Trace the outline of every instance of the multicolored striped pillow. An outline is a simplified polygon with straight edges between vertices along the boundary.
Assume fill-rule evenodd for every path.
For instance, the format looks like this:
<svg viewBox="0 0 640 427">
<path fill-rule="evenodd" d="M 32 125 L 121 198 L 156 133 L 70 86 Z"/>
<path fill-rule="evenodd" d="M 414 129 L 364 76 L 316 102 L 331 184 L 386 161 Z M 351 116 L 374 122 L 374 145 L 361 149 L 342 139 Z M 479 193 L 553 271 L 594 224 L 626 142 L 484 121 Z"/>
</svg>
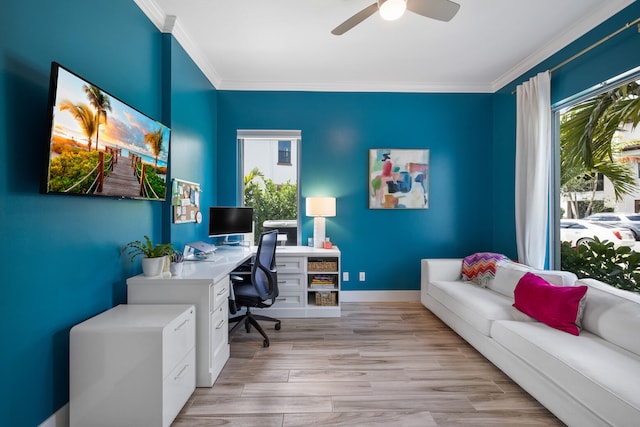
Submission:
<svg viewBox="0 0 640 427">
<path fill-rule="evenodd" d="M 473 254 L 464 258 L 462 268 L 462 276 L 463 280 L 470 281 L 482 287 L 486 287 L 495 276 L 497 262 L 503 260 L 508 259 L 505 255 L 487 252 L 483 252 Z"/>
</svg>

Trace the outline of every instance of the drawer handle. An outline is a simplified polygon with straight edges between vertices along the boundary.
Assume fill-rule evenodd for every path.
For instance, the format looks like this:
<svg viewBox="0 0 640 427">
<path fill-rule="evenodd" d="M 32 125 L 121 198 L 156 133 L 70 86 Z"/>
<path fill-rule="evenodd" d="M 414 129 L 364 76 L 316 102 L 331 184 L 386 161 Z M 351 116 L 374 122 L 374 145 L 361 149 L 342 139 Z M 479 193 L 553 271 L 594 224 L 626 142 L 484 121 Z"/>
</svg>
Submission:
<svg viewBox="0 0 640 427">
<path fill-rule="evenodd" d="M 174 380 L 180 380 L 183 376 L 183 375 L 187 369 L 188 369 L 190 365 L 188 364 L 186 364 L 174 378 Z"/>
<path fill-rule="evenodd" d="M 277 301 L 285 301 L 288 299 L 286 298 L 276 298 Z"/>
<path fill-rule="evenodd" d="M 221 320 L 217 326 L 216 325 L 216 329 L 220 329 L 224 326 L 225 322 L 225 320 Z"/>
<path fill-rule="evenodd" d="M 278 284 L 285 284 L 288 282 L 285 280 L 278 280 Z"/>
<path fill-rule="evenodd" d="M 220 296 L 226 293 L 227 292 L 227 288 L 226 287 L 222 289 L 221 289 L 219 293 L 216 295 Z"/>
<path fill-rule="evenodd" d="M 187 324 L 190 320 L 191 319 L 186 319 L 179 325 L 175 328 L 174 327 L 174 332 L 176 332 L 183 328 L 183 326 Z"/>
</svg>

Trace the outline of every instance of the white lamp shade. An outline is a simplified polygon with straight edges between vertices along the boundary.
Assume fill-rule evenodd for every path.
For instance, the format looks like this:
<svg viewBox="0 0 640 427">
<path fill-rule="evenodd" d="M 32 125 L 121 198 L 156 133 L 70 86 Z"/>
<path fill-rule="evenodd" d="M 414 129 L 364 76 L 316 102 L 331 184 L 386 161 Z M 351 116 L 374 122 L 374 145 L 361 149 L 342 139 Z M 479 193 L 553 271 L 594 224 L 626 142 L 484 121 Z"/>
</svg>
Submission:
<svg viewBox="0 0 640 427">
<path fill-rule="evenodd" d="M 306 215 L 313 217 L 332 217 L 336 216 L 336 199 L 333 197 L 307 197 L 306 200 Z"/>
<path fill-rule="evenodd" d="M 387 0 L 383 2 L 379 2 L 379 11 L 382 18 L 389 21 L 395 20 L 399 18 L 404 14 L 406 7 L 406 0 Z"/>
</svg>

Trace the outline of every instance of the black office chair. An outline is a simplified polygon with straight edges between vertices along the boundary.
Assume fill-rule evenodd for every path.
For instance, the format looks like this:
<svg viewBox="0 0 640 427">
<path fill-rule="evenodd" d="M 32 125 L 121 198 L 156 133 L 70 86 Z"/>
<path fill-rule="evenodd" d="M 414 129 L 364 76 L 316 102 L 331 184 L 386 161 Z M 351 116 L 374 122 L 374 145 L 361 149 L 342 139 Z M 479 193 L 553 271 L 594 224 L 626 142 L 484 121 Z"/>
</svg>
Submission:
<svg viewBox="0 0 640 427">
<path fill-rule="evenodd" d="M 230 299 L 230 312 L 233 314 L 246 306 L 246 314 L 229 319 L 230 324 L 236 323 L 230 330 L 230 334 L 243 323 L 248 334 L 252 324 L 264 338 L 263 347 L 269 347 L 269 338 L 257 320 L 275 322 L 275 329 L 280 331 L 281 321 L 272 317 L 252 313 L 250 308 L 263 308 L 272 306 L 279 294 L 275 258 L 277 239 L 277 230 L 261 233 L 256 255 L 248 271 L 239 270 L 231 273 L 231 277 L 233 289 L 233 295 Z"/>
</svg>

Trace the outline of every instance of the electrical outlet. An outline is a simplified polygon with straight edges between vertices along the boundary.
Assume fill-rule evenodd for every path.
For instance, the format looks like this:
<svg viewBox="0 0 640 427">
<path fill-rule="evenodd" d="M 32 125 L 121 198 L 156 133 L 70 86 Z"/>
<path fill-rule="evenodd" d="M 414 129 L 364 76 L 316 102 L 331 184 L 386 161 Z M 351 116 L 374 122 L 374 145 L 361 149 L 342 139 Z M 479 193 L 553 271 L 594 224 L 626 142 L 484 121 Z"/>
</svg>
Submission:
<svg viewBox="0 0 640 427">
<path fill-rule="evenodd" d="M 359 272 L 359 281 L 365 281 L 365 272 Z"/>
<path fill-rule="evenodd" d="M 347 281 L 349 281 L 349 272 L 343 272 L 343 276 L 342 280 L 346 282 Z"/>
</svg>

